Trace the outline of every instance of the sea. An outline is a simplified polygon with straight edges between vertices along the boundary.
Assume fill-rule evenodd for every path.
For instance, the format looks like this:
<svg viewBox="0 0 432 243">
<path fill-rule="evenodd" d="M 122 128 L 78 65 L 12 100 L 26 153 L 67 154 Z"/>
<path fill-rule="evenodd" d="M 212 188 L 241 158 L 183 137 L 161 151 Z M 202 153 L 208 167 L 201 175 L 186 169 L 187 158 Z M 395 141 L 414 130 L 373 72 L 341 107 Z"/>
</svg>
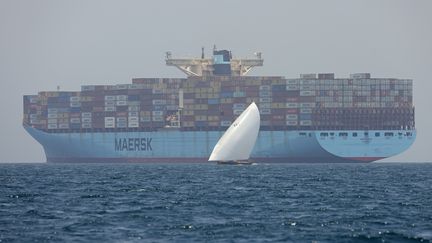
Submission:
<svg viewBox="0 0 432 243">
<path fill-rule="evenodd" d="M 174 163 L 135 164 L 131 163 L 81 164 L 58 164 L 42 163 L 14 164 L 0 164 L 0 242 L 315 242 L 432 242 L 432 164 L 424 163 L 317 164 L 260 164 L 236 166 L 229 165 Z"/>
</svg>

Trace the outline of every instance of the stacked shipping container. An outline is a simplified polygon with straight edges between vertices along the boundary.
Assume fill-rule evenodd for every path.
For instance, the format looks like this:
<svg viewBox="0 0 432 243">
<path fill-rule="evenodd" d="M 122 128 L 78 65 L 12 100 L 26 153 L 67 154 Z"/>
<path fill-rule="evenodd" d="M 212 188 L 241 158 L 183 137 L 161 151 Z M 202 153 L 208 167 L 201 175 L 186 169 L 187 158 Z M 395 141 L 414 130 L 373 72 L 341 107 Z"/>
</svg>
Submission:
<svg viewBox="0 0 432 243">
<path fill-rule="evenodd" d="M 182 130 L 224 130 L 253 100 L 260 108 L 262 129 L 267 130 L 375 129 L 410 129 L 414 127 L 414 110 L 412 102 L 412 80 L 398 79 L 374 79 L 368 74 L 354 74 L 348 79 L 334 79 L 334 74 L 302 74 L 299 79 L 286 79 L 282 77 L 217 76 L 199 77 L 190 77 L 186 79 L 133 79 L 133 84 L 107 85 L 83 85 L 81 92 L 41 92 L 37 95 L 24 96 L 24 123 L 49 132 L 71 132 L 133 130 L 152 130 L 169 126 L 180 120 Z M 179 94 L 183 91 L 183 108 L 179 118 Z"/>
</svg>

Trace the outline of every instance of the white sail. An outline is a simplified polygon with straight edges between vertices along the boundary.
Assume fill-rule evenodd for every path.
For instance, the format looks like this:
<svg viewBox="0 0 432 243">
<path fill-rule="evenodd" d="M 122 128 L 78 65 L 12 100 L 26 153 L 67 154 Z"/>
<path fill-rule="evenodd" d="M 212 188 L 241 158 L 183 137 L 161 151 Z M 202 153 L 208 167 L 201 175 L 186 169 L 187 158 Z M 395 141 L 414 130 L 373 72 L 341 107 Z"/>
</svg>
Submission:
<svg viewBox="0 0 432 243">
<path fill-rule="evenodd" d="M 260 126 L 260 116 L 258 108 L 253 101 L 232 124 L 218 141 L 213 150 L 208 161 L 235 161 L 248 160 L 255 144 L 258 134 Z"/>
</svg>

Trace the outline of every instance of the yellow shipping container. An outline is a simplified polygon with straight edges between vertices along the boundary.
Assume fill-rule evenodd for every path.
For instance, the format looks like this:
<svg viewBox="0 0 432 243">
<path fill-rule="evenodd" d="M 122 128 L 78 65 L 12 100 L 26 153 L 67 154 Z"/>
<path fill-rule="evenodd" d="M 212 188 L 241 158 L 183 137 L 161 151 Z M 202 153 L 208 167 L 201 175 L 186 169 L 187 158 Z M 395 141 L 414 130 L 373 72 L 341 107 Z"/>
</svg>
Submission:
<svg viewBox="0 0 432 243">
<path fill-rule="evenodd" d="M 93 97 L 91 96 L 81 96 L 81 101 L 84 102 L 89 102 L 93 101 Z"/>
<path fill-rule="evenodd" d="M 286 104 L 284 103 L 272 103 L 272 108 L 286 108 Z"/>
</svg>

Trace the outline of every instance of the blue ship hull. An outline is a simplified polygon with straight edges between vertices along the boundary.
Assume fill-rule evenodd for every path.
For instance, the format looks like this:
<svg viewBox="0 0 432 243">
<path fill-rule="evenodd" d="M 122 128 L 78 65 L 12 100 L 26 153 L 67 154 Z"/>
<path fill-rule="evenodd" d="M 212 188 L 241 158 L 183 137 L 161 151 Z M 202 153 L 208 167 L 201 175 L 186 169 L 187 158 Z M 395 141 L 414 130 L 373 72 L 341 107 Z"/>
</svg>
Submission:
<svg viewBox="0 0 432 243">
<path fill-rule="evenodd" d="M 48 162 L 206 162 L 214 146 L 223 133 L 222 131 L 184 131 L 165 129 L 153 132 L 106 132 L 84 133 L 49 133 L 27 126 L 23 127 L 43 146 Z M 402 130 L 380 130 L 356 131 L 260 131 L 257 141 L 251 156 L 252 161 L 260 162 L 300 163 L 307 162 L 324 162 L 328 163 L 345 162 L 370 162 L 396 155 L 408 149 L 414 141 L 416 136 L 415 130 L 410 131 Z"/>
</svg>

